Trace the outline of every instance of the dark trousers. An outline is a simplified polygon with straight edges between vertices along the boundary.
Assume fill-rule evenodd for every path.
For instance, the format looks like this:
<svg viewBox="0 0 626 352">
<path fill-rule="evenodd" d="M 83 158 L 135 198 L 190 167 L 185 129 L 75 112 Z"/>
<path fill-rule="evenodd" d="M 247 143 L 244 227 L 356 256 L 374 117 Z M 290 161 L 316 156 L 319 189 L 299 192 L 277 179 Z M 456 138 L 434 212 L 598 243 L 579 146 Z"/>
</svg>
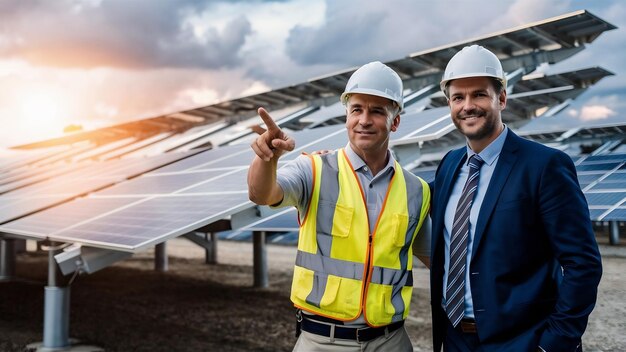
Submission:
<svg viewBox="0 0 626 352">
<path fill-rule="evenodd" d="M 454 328 L 451 323 L 447 320 L 447 328 L 446 335 L 443 346 L 443 352 L 480 352 L 484 350 L 480 347 L 480 342 L 476 333 L 463 333 L 460 328 L 460 326 Z"/>
<path fill-rule="evenodd" d="M 447 325 L 446 336 L 444 340 L 443 347 L 443 352 L 483 352 L 477 333 L 463 333 L 459 327 L 453 328 L 451 323 L 447 320 Z M 582 343 L 577 347 L 576 352 L 583 352 Z"/>
</svg>

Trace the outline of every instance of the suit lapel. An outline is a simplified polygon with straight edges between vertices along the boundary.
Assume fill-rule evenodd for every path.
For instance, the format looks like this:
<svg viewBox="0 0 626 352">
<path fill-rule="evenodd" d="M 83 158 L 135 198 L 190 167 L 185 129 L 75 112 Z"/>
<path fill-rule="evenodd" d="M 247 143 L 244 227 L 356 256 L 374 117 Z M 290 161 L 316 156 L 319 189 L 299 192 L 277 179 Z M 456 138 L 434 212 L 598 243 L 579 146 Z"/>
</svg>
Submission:
<svg viewBox="0 0 626 352">
<path fill-rule="evenodd" d="M 490 181 L 488 188 L 482 203 L 474 233 L 472 252 L 472 260 L 475 256 L 488 221 L 494 209 L 500 194 L 508 179 L 510 173 L 517 160 L 516 152 L 518 148 L 518 143 L 519 137 L 509 130 L 495 169 Z"/>
</svg>

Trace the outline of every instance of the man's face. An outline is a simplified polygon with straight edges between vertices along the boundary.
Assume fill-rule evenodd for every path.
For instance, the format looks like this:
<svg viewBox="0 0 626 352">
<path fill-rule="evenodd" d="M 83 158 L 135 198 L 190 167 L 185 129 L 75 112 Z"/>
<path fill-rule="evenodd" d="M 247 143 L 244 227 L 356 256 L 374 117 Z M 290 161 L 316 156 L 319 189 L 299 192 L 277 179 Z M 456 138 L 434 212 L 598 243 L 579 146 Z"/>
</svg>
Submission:
<svg viewBox="0 0 626 352">
<path fill-rule="evenodd" d="M 399 124 L 400 119 L 399 115 L 395 115 L 392 106 L 392 102 L 388 99 L 376 96 L 363 94 L 352 94 L 349 98 L 346 108 L 346 126 L 351 145 L 355 152 L 361 156 L 366 154 L 383 150 L 387 150 L 390 132 L 396 130 Z"/>
<path fill-rule="evenodd" d="M 449 84 L 449 99 L 448 103 L 451 111 L 451 117 L 453 122 L 457 129 L 471 141 L 490 141 L 496 138 L 502 128 L 501 111 L 506 107 L 506 90 L 497 95 L 489 78 L 485 77 L 474 77 L 454 80 Z"/>
</svg>

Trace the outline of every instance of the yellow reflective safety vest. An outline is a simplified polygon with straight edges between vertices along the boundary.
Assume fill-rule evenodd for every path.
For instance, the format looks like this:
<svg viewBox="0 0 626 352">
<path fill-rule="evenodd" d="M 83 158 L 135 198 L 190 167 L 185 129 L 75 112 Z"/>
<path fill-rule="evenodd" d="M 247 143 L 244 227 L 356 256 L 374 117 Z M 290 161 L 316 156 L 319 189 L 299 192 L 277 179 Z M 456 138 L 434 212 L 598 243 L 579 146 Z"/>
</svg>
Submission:
<svg viewBox="0 0 626 352">
<path fill-rule="evenodd" d="M 430 197 L 428 184 L 395 163 L 395 172 L 389 184 L 386 196 L 373 233 L 369 232 L 368 214 L 363 191 L 357 176 L 344 150 L 340 149 L 333 153 L 322 155 L 311 155 L 313 167 L 313 186 L 309 204 L 300 226 L 300 235 L 291 293 L 291 299 L 295 306 L 312 313 L 343 321 L 355 320 L 362 312 L 369 326 L 382 326 L 405 319 L 408 314 L 413 285 L 412 268 L 412 243 L 428 212 Z"/>
</svg>

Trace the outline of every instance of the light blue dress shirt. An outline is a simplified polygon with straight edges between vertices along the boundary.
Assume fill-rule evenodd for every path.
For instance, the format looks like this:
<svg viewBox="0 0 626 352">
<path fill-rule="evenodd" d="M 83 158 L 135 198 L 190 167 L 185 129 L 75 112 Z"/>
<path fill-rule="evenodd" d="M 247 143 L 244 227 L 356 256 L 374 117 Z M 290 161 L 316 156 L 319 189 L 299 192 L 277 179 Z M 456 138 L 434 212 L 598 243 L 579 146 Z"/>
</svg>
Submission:
<svg viewBox="0 0 626 352">
<path fill-rule="evenodd" d="M 497 138 L 482 151 L 478 155 L 485 161 L 480 170 L 478 187 L 475 196 L 470 213 L 469 224 L 469 232 L 466 265 L 465 282 L 465 311 L 464 316 L 468 318 L 474 318 L 473 303 L 471 293 L 470 274 L 470 259 L 471 261 L 475 225 L 477 222 L 480 208 L 484 199 L 492 176 L 496 166 L 508 132 L 508 128 L 506 126 Z M 469 174 L 469 158 L 475 154 L 467 145 L 467 158 L 461 169 L 452 189 L 451 195 L 447 204 L 444 217 L 445 225 L 444 231 L 445 251 L 444 282 L 443 292 L 446 292 L 449 262 L 450 258 L 450 233 L 452 228 L 457 205 Z M 445 309 L 445 300 L 442 305 Z"/>
</svg>

